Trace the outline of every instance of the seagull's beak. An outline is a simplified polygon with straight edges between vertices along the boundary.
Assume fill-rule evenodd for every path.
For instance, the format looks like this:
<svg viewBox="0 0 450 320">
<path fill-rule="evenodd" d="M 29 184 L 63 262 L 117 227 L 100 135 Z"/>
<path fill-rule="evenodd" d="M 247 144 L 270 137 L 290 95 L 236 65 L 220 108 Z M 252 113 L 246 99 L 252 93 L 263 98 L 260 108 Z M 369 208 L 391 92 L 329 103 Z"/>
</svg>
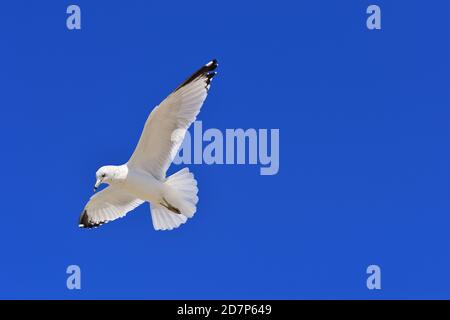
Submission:
<svg viewBox="0 0 450 320">
<path fill-rule="evenodd" d="M 97 180 L 94 186 L 94 192 L 96 192 L 96 191 L 101 183 L 102 183 L 102 180 L 101 179 L 97 179 Z"/>
</svg>

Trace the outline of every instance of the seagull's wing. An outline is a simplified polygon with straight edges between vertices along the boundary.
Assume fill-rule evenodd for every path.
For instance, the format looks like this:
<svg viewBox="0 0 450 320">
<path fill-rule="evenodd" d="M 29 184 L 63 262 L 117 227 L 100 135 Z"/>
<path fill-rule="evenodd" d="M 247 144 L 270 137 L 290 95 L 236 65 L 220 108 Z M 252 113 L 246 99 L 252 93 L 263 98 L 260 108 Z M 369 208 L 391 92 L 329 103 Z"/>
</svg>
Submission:
<svg viewBox="0 0 450 320">
<path fill-rule="evenodd" d="M 83 228 L 88 228 L 97 227 L 108 222 L 124 216 L 130 211 L 142 204 L 144 201 L 140 200 L 118 188 L 113 186 L 110 186 L 93 195 L 85 207 L 79 219 L 79 226 Z"/>
<path fill-rule="evenodd" d="M 145 170 L 158 179 L 164 179 L 168 168 L 176 155 L 177 152 L 183 141 L 186 131 L 195 120 L 207 95 L 211 80 L 216 73 L 214 71 L 218 65 L 216 60 L 212 60 L 201 68 L 185 81 L 158 106 L 153 110 L 147 120 L 136 148 L 128 163 L 129 166 Z"/>
</svg>

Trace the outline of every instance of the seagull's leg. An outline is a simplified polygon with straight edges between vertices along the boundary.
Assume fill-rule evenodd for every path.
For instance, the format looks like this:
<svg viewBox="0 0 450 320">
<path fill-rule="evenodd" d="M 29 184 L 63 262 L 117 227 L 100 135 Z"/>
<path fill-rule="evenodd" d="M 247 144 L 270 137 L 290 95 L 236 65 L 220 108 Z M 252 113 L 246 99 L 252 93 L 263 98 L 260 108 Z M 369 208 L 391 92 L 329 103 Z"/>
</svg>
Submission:
<svg viewBox="0 0 450 320">
<path fill-rule="evenodd" d="M 164 197 L 162 198 L 163 202 L 160 202 L 161 205 L 165 207 L 172 212 L 176 213 L 177 214 L 181 214 L 180 210 L 177 208 L 173 206 L 169 203 L 167 201 Z"/>
</svg>

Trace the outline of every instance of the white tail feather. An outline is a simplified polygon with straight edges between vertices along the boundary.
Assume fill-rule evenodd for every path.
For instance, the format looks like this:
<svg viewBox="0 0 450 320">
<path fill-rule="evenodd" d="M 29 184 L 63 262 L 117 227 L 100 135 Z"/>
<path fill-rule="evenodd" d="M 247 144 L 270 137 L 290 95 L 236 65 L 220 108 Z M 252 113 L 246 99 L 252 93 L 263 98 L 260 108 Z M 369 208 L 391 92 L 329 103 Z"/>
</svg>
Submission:
<svg viewBox="0 0 450 320">
<path fill-rule="evenodd" d="M 178 227 L 183 224 L 187 221 L 187 217 L 183 215 L 174 213 L 162 206 L 158 205 L 151 205 L 152 222 L 155 230 L 171 230 Z"/>
<path fill-rule="evenodd" d="M 186 222 L 187 218 L 192 218 L 196 211 L 196 205 L 198 201 L 197 192 L 198 194 L 197 182 L 188 168 L 184 168 L 167 178 L 165 183 L 167 187 L 164 196 L 164 200 L 173 207 L 179 210 L 180 214 L 170 211 L 167 207 L 157 204 L 151 206 L 153 225 L 156 230 L 170 230 L 177 227 Z"/>
<path fill-rule="evenodd" d="M 171 205 L 179 210 L 181 214 L 189 218 L 191 218 L 195 214 L 196 210 L 196 205 L 198 201 L 197 192 L 198 194 L 197 182 L 194 177 L 194 175 L 190 172 L 188 168 L 184 168 L 167 178 L 166 182 L 165 182 L 168 187 L 166 191 L 165 198 Z"/>
</svg>

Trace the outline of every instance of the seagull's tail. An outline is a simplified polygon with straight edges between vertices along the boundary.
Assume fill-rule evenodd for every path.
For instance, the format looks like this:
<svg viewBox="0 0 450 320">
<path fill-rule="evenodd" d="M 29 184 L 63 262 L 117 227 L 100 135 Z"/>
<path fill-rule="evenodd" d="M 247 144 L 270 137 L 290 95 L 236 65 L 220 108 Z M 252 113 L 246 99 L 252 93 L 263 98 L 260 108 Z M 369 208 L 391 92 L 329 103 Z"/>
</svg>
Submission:
<svg viewBox="0 0 450 320">
<path fill-rule="evenodd" d="M 152 205 L 152 219 L 155 230 L 170 230 L 177 227 L 186 222 L 187 218 L 192 218 L 196 211 L 196 205 L 198 201 L 197 192 L 198 194 L 197 182 L 188 168 L 184 168 L 167 178 L 165 183 L 167 187 L 163 200 L 159 205 Z"/>
</svg>

